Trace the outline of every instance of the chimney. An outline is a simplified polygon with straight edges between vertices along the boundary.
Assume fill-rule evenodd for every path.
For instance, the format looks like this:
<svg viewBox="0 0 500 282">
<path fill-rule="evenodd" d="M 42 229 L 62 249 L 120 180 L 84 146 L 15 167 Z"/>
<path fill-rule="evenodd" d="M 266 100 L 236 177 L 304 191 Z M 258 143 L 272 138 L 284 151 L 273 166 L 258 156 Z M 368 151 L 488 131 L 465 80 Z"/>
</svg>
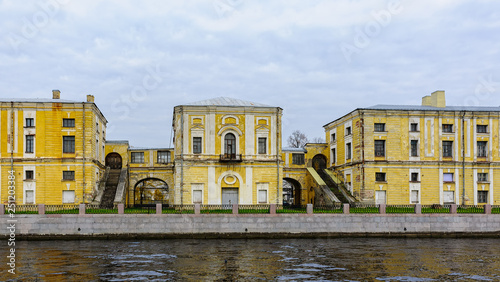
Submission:
<svg viewBox="0 0 500 282">
<path fill-rule="evenodd" d="M 422 106 L 432 106 L 432 101 L 431 96 L 427 95 L 429 96 L 424 96 L 422 99 Z"/>
<path fill-rule="evenodd" d="M 94 96 L 92 95 L 87 95 L 87 102 L 92 103 L 94 103 Z"/>
<path fill-rule="evenodd" d="M 432 96 L 433 105 L 434 107 L 445 108 L 446 106 L 445 95 L 445 91 L 439 90 L 441 91 L 436 91 L 431 94 Z"/>
<path fill-rule="evenodd" d="M 424 96 L 422 99 L 422 106 L 429 106 L 441 108 L 445 108 L 446 106 L 445 95 L 445 91 L 440 90 L 434 92 L 429 96 Z"/>
<path fill-rule="evenodd" d="M 58 90 L 52 90 L 53 95 L 53 99 L 60 99 L 60 91 Z"/>
</svg>

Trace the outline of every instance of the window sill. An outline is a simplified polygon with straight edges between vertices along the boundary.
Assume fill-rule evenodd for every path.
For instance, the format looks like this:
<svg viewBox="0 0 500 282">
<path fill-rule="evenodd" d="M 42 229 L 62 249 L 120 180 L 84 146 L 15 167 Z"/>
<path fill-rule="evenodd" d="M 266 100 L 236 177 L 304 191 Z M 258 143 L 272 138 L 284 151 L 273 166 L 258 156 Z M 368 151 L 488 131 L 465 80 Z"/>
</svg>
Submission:
<svg viewBox="0 0 500 282">
<path fill-rule="evenodd" d="M 383 183 L 387 184 L 387 181 L 375 181 L 375 183 Z"/>
<path fill-rule="evenodd" d="M 410 183 L 421 183 L 421 181 L 410 181 Z"/>
<path fill-rule="evenodd" d="M 76 180 L 74 179 L 63 179 L 60 181 L 65 182 L 73 182 Z"/>
<path fill-rule="evenodd" d="M 374 131 L 374 133 L 388 133 L 388 131 Z"/>
<path fill-rule="evenodd" d="M 36 180 L 34 179 L 23 179 L 23 181 L 28 182 L 36 182 Z"/>
<path fill-rule="evenodd" d="M 477 181 L 478 184 L 490 184 L 490 182 L 488 181 Z"/>
<path fill-rule="evenodd" d="M 411 133 L 419 133 L 421 131 L 408 131 Z"/>
<path fill-rule="evenodd" d="M 451 184 L 455 184 L 455 181 L 443 181 L 443 183 Z"/>
</svg>

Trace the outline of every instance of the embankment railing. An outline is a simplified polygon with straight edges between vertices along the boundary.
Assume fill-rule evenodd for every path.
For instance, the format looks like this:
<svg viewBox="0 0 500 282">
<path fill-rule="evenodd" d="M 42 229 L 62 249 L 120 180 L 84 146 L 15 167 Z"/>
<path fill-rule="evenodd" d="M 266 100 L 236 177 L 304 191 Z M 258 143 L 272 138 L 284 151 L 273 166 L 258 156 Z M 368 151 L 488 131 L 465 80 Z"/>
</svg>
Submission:
<svg viewBox="0 0 500 282">
<path fill-rule="evenodd" d="M 27 205 L 6 205 L 0 204 L 0 215 L 7 214 L 38 214 L 42 215 L 47 214 L 500 214 L 500 205 L 459 205 L 451 204 L 441 205 L 437 204 L 429 205 L 412 204 L 408 205 L 388 205 L 362 204 L 358 203 L 348 204 L 336 203 L 332 205 L 314 206 L 312 204 L 295 206 L 270 204 L 242 205 L 237 204 L 223 205 L 203 205 L 199 204 L 191 205 L 167 205 L 163 204 L 141 205 L 132 205 L 116 204 L 112 207 L 108 208 L 103 208 L 98 205 L 90 204 L 35 205 L 31 204 Z"/>
</svg>

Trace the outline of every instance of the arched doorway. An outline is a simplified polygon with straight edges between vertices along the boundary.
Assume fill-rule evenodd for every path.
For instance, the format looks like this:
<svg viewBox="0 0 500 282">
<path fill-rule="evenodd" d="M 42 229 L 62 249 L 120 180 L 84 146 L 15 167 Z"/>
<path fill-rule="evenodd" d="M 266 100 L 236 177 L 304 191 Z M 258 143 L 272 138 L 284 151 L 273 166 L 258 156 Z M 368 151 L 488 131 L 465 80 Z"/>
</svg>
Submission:
<svg viewBox="0 0 500 282">
<path fill-rule="evenodd" d="M 121 169 L 122 167 L 122 159 L 121 155 L 115 152 L 112 152 L 107 155 L 105 159 L 105 165 L 110 167 L 112 169 Z"/>
<path fill-rule="evenodd" d="M 301 193 L 301 187 L 300 183 L 296 180 L 291 178 L 284 178 L 283 181 L 283 205 L 297 205 L 297 206 L 302 204 L 301 201 L 302 196 Z"/>
<path fill-rule="evenodd" d="M 315 156 L 314 156 L 312 160 L 312 166 L 315 170 L 326 169 L 327 165 L 327 160 L 326 156 L 322 155 L 323 154 L 319 154 Z"/>
<path fill-rule="evenodd" d="M 162 204 L 169 204 L 169 197 L 168 184 L 164 181 L 160 179 L 154 178 L 147 178 L 141 180 L 137 182 L 134 188 L 134 205 L 151 205 L 159 203 Z"/>
</svg>

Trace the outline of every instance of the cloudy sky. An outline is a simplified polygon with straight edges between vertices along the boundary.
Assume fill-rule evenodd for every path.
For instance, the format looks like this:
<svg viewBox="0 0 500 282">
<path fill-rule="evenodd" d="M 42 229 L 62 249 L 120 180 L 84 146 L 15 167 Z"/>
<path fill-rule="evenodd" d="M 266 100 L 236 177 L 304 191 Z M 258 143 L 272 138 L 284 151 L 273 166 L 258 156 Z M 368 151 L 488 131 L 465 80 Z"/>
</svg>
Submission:
<svg viewBox="0 0 500 282">
<path fill-rule="evenodd" d="M 421 97 L 437 90 L 446 90 L 447 105 L 500 105 L 500 2 L 493 0 L 403 0 L 399 1 L 387 0 L 185 0 L 181 1 L 71 0 L 40 0 L 34 1 L 0 0 L 0 97 L 52 98 L 51 89 L 61 89 L 63 99 L 84 101 L 87 94 L 95 95 L 98 106 L 109 121 L 107 140 L 129 140 L 133 147 L 166 147 L 170 145 L 173 106 L 211 98 L 226 96 L 284 108 L 283 132 L 285 139 L 295 129 L 301 130 L 310 137 L 324 137 L 323 125 L 357 108 L 380 104 L 421 104 Z"/>
</svg>

